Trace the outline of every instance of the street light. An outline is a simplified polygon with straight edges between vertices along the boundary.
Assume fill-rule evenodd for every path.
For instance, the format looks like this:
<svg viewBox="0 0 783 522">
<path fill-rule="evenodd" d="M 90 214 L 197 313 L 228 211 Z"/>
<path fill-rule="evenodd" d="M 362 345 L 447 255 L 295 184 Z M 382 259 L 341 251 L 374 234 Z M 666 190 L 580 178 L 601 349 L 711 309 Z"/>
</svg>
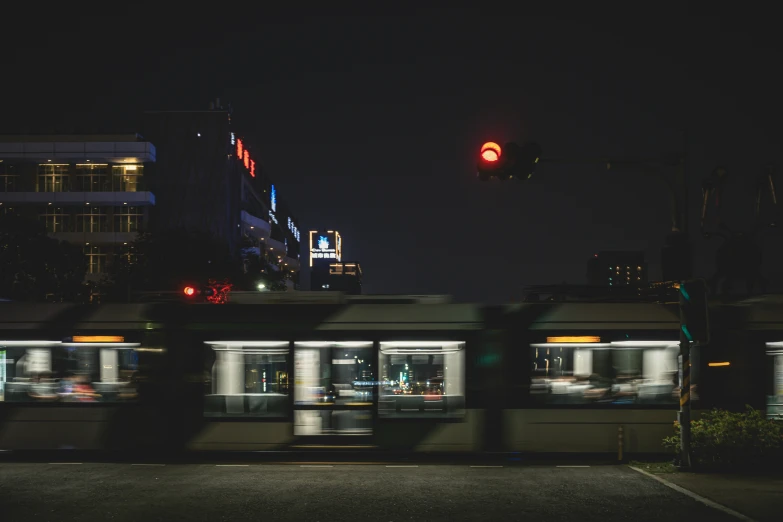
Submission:
<svg viewBox="0 0 783 522">
<path fill-rule="evenodd" d="M 258 283 L 257 285 L 257 289 L 260 291 L 262 291 L 266 289 L 266 285 L 263 283 Z"/>
</svg>

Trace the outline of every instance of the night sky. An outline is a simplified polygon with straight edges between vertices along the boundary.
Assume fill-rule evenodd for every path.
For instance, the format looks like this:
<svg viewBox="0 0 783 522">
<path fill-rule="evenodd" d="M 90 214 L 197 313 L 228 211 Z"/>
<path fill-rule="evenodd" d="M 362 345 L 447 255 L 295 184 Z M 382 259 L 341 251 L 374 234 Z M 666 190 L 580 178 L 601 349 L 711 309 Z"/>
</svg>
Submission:
<svg viewBox="0 0 783 522">
<path fill-rule="evenodd" d="M 698 276 L 712 276 L 718 239 L 704 241 L 697 232 L 701 179 L 720 164 L 730 172 L 725 203 L 729 223 L 739 228 L 752 225 L 753 180 L 766 163 L 779 161 L 781 137 L 780 33 L 769 13 L 744 20 L 736 14 L 688 16 L 685 3 L 659 2 L 653 15 L 641 9 L 569 12 L 568 16 L 536 18 L 511 13 L 491 19 L 471 10 L 426 10 L 404 17 L 387 15 L 277 12 L 256 15 L 235 11 L 230 18 L 212 19 L 208 12 L 181 17 L 175 27 L 170 20 L 100 18 L 16 25 L 2 35 L 4 58 L 0 128 L 1 133 L 90 132 L 136 132 L 141 110 L 205 109 L 216 96 L 233 105 L 233 121 L 298 217 L 302 228 L 338 229 L 344 237 L 344 259 L 363 263 L 366 293 L 447 293 L 461 300 L 502 302 L 520 298 L 525 284 L 586 283 L 586 260 L 599 250 L 645 249 L 653 280 L 660 276 L 659 251 L 670 225 L 667 192 L 657 179 L 595 166 L 542 165 L 527 183 L 479 183 L 474 171 L 481 142 L 537 140 L 547 156 L 656 156 L 675 152 L 688 128 L 692 226 Z M 783 258 L 780 236 L 765 234 L 765 274 L 781 289 L 780 265 Z"/>
</svg>

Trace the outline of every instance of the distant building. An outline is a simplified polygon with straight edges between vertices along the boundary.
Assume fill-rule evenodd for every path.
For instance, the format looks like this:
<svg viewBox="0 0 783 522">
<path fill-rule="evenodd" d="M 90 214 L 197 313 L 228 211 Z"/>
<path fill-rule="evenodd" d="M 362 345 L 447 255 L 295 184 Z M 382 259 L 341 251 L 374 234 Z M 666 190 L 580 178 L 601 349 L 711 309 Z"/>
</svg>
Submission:
<svg viewBox="0 0 783 522">
<path fill-rule="evenodd" d="M 330 230 L 324 231 L 311 230 L 309 234 L 310 262 L 310 277 L 311 283 L 310 290 L 315 291 L 338 291 L 353 295 L 361 295 L 362 277 L 361 265 L 357 262 L 343 262 L 342 258 L 343 246 L 342 238 L 339 232 Z"/>
<path fill-rule="evenodd" d="M 143 133 L 156 146 L 158 153 L 157 171 L 161 173 L 151 183 L 158 198 L 154 222 L 158 226 L 208 232 L 226 242 L 231 252 L 247 257 L 251 253 L 257 254 L 274 270 L 284 272 L 288 288 L 298 288 L 300 241 L 298 221 L 280 197 L 274 184 L 262 169 L 256 152 L 232 126 L 230 110 L 223 108 L 218 101 L 207 110 L 179 111 L 149 111 L 144 114 Z"/>
<path fill-rule="evenodd" d="M 648 286 L 647 266 L 645 261 L 643 252 L 629 251 L 604 251 L 596 254 L 588 262 L 587 272 L 588 284 L 594 286 L 613 288 L 622 287 L 631 287 L 640 288 Z"/>
</svg>

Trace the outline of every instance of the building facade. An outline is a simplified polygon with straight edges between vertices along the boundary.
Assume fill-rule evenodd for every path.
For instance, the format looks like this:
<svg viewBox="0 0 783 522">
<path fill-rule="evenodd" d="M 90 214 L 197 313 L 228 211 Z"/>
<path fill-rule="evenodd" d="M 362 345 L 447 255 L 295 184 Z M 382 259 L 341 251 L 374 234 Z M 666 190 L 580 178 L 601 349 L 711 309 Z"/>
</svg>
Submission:
<svg viewBox="0 0 783 522">
<path fill-rule="evenodd" d="M 152 182 L 158 201 L 155 210 L 154 223 L 173 228 L 208 232 L 214 237 L 223 239 L 231 251 L 246 258 L 254 253 L 263 260 L 266 267 L 284 279 L 287 289 L 298 289 L 300 262 L 300 237 L 298 220 L 278 194 L 277 188 L 262 167 L 257 153 L 231 124 L 231 112 L 217 104 L 204 111 L 151 111 L 144 114 L 142 127 L 145 136 L 155 143 L 158 152 L 157 167 L 161 175 Z"/>
<path fill-rule="evenodd" d="M 74 135 L 0 136 L 0 214 L 13 213 L 43 222 L 52 237 L 82 246 L 87 259 L 88 279 L 98 279 L 111 255 L 124 252 L 130 255 L 129 245 L 148 224 L 157 199 L 150 186 L 156 160 L 156 147 L 138 135 Z"/>
<path fill-rule="evenodd" d="M 645 262 L 644 252 L 628 251 L 605 251 L 597 253 L 588 261 L 587 276 L 589 285 L 610 288 L 626 287 L 641 288 L 648 286 L 647 266 Z"/>
<path fill-rule="evenodd" d="M 278 194 L 277 188 L 261 167 L 257 154 L 231 126 L 231 113 L 219 106 L 203 111 L 160 111 L 144 113 L 142 124 L 144 135 L 98 135 L 0 136 L 0 214 L 12 212 L 43 222 L 52 237 L 81 245 L 88 261 L 88 279 L 99 280 L 116 252 L 132 256 L 131 246 L 138 233 L 171 230 L 205 233 L 223 242 L 238 261 L 256 255 L 261 258 L 263 270 L 287 289 L 298 289 L 300 262 L 298 220 Z"/>
<path fill-rule="evenodd" d="M 353 295 L 361 295 L 362 281 L 362 271 L 359 262 L 343 262 L 343 242 L 342 237 L 338 231 L 329 230 L 323 231 L 312 230 L 308 233 L 310 277 L 310 291 L 338 291 Z"/>
</svg>

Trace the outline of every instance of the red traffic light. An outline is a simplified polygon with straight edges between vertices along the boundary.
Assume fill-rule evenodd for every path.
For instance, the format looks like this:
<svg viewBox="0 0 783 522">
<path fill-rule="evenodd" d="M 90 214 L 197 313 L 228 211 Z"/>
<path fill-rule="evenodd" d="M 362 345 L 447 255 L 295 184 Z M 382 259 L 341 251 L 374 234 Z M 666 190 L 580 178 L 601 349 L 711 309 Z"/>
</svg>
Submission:
<svg viewBox="0 0 783 522">
<path fill-rule="evenodd" d="M 484 161 L 489 162 L 494 162 L 498 161 L 501 155 L 501 147 L 496 143 L 492 142 L 488 142 L 481 146 L 481 156 Z"/>
<path fill-rule="evenodd" d="M 195 295 L 196 291 L 195 288 L 188 286 L 186 287 L 185 287 L 183 291 L 186 296 L 191 296 Z"/>
</svg>

